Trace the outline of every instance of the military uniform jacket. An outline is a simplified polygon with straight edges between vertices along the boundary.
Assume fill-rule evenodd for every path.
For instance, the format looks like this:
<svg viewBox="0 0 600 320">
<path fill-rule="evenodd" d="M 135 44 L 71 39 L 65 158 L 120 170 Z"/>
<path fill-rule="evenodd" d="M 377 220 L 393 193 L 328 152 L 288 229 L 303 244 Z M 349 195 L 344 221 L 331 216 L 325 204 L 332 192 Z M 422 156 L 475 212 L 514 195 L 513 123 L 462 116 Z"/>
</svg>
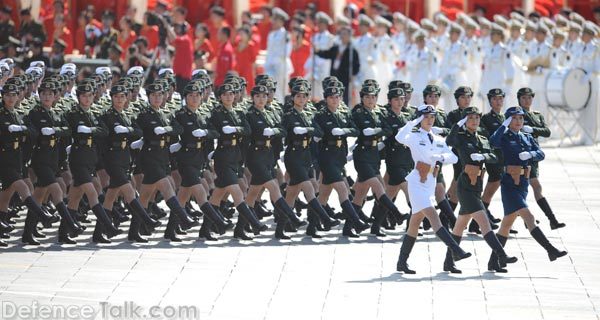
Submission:
<svg viewBox="0 0 600 320">
<path fill-rule="evenodd" d="M 396 114 L 393 110 L 389 110 L 389 111 L 384 119 L 391 130 L 385 141 L 385 153 L 386 165 L 391 166 L 398 166 L 411 169 L 414 167 L 414 164 L 409 147 L 400 143 L 395 139 L 395 135 L 401 127 L 402 128 L 411 118 L 411 115 L 401 111 L 400 114 Z"/>
<path fill-rule="evenodd" d="M 546 157 L 533 137 L 529 134 L 521 132 L 514 132 L 510 130 L 506 130 L 506 127 L 500 125 L 500 128 L 493 133 L 489 140 L 494 147 L 501 149 L 504 157 L 504 164 L 507 165 L 526 166 L 530 165 L 534 162 L 541 161 Z M 528 151 L 531 152 L 533 157 L 528 160 L 521 160 L 518 154 L 524 151 Z"/>
<path fill-rule="evenodd" d="M 30 136 L 35 136 L 35 132 L 29 127 L 25 130 L 17 132 L 9 132 L 9 125 L 26 125 L 22 117 L 18 115 L 16 111 L 6 109 L 0 100 L 0 150 L 3 152 L 21 152 L 21 146 L 26 142 Z M 5 161 L 10 159 L 1 159 Z"/>
<path fill-rule="evenodd" d="M 326 105 L 318 112 L 317 112 L 313 120 L 323 131 L 322 139 L 319 143 L 319 148 L 321 151 L 334 150 L 338 150 L 343 151 L 344 155 L 348 152 L 347 137 L 354 137 L 358 136 L 359 132 L 350 115 L 350 114 L 339 109 L 341 106 L 333 113 Z M 336 136 L 331 133 L 333 128 L 340 128 L 344 130 L 344 135 Z"/>
<path fill-rule="evenodd" d="M 436 127 L 443 129 L 441 133 L 438 134 L 442 136 L 443 137 L 447 136 L 450 130 L 451 126 L 451 125 L 448 120 L 445 111 L 441 108 L 437 107 L 436 110 L 434 125 Z"/>
<path fill-rule="evenodd" d="M 105 140 L 105 151 L 121 151 L 127 153 L 130 151 L 129 146 L 132 141 L 139 139 L 142 135 L 142 131 L 136 123 L 132 123 L 131 119 L 123 112 L 125 111 L 120 112 L 111 107 L 100 117 L 100 119 L 108 129 L 108 134 Z M 116 133 L 114 128 L 119 125 L 128 128 L 129 132 L 127 133 Z"/>
<path fill-rule="evenodd" d="M 380 163 L 380 158 L 377 146 L 378 142 L 381 142 L 383 136 L 387 136 L 391 134 L 391 130 L 384 120 L 385 113 L 382 108 L 376 107 L 372 110 L 369 110 L 359 103 L 352 111 L 352 118 L 358 129 L 359 133 L 357 140 L 357 146 L 354 150 L 353 155 L 354 161 L 375 162 Z M 382 128 L 381 132 L 370 136 L 364 136 L 363 130 L 367 128 Z"/>
<path fill-rule="evenodd" d="M 501 126 L 505 119 L 504 115 L 500 113 L 496 113 L 495 111 L 492 110 L 481 117 L 480 127 L 478 132 L 489 139 L 494 132 Z M 492 146 L 496 155 L 498 159 L 497 163 L 502 164 L 503 162 L 503 158 L 502 154 L 501 149 Z"/>
<path fill-rule="evenodd" d="M 292 108 L 283 115 L 282 124 L 286 134 L 286 143 L 287 147 L 286 151 L 306 150 L 310 144 L 313 137 L 322 137 L 323 133 L 318 124 L 313 121 L 313 114 L 306 110 L 305 109 L 301 111 L 295 108 Z M 309 131 L 304 134 L 298 134 L 294 133 L 294 127 L 304 127 Z"/>
<path fill-rule="evenodd" d="M 78 162 L 88 164 L 96 164 L 97 160 L 97 145 L 99 140 L 107 135 L 107 129 L 104 124 L 99 121 L 90 110 L 85 111 L 78 105 L 70 111 L 65 116 L 69 127 L 71 131 L 71 135 L 73 142 L 70 155 L 71 162 Z M 78 133 L 78 126 L 86 126 L 91 128 L 91 133 Z"/>
<path fill-rule="evenodd" d="M 486 137 L 476 132 L 474 134 L 465 129 L 460 127 L 455 123 L 446 139 L 446 144 L 457 151 L 461 167 L 461 171 L 464 170 L 465 165 L 474 165 L 482 168 L 484 163 L 497 163 L 498 159 Z M 461 174 L 459 179 L 463 179 L 461 186 L 470 189 L 481 191 L 482 187 L 482 179 L 479 178 L 476 185 L 472 187 L 468 175 Z M 482 161 L 473 161 L 470 155 L 474 153 L 481 153 L 486 158 Z"/>
<path fill-rule="evenodd" d="M 462 112 L 463 109 L 458 108 L 450 111 L 447 115 L 447 125 L 451 127 L 458 122 L 463 119 Z"/>
<path fill-rule="evenodd" d="M 273 140 L 281 139 L 285 134 L 285 132 L 281 126 L 281 124 L 278 120 L 277 115 L 267 110 L 260 110 L 253 106 L 251 106 L 246 113 L 246 119 L 251 129 L 249 145 L 250 151 L 255 150 L 253 151 L 271 149 L 272 147 Z M 275 134 L 269 137 L 263 135 L 264 128 L 272 128 Z"/>
<path fill-rule="evenodd" d="M 184 155 L 190 155 L 190 153 L 199 153 L 203 156 L 202 160 L 205 161 L 208 153 L 205 151 L 214 149 L 213 139 L 217 138 L 219 134 L 208 120 L 209 113 L 200 108 L 195 111 L 193 111 L 186 107 L 184 107 L 175 112 L 175 119 L 183 129 L 180 135 L 180 143 L 182 147 L 178 154 L 178 161 L 181 162 L 186 160 Z M 192 132 L 197 129 L 202 129 L 207 130 L 207 135 L 203 137 L 195 137 Z M 188 157 L 186 158 L 195 159 L 192 157 Z"/>
<path fill-rule="evenodd" d="M 66 121 L 63 116 L 52 108 L 47 109 L 39 105 L 31 110 L 27 117 L 28 121 L 37 134 L 37 138 L 34 145 L 32 161 L 38 162 L 58 164 L 58 155 L 63 144 L 71 135 L 71 131 Z M 47 127 L 54 129 L 55 133 L 51 135 L 44 135 L 41 133 L 41 129 Z"/>
<path fill-rule="evenodd" d="M 167 159 L 161 159 L 168 161 L 168 150 L 172 140 L 178 136 L 182 131 L 182 129 L 176 121 L 170 121 L 169 117 L 162 109 L 156 110 L 149 106 L 142 109 L 136 120 L 137 125 L 141 128 L 143 136 L 144 142 L 142 149 L 144 156 L 160 157 L 162 158 L 166 156 Z M 158 135 L 153 131 L 157 127 L 162 127 L 166 130 L 166 134 Z"/>
<path fill-rule="evenodd" d="M 222 105 L 218 105 L 212 112 L 209 121 L 217 132 L 219 133 L 217 149 L 240 150 L 240 145 L 244 142 L 243 139 L 249 135 L 251 130 L 243 111 L 234 109 L 228 110 Z M 225 134 L 222 129 L 226 126 L 231 126 L 236 128 L 236 132 L 229 134 Z"/>
<path fill-rule="evenodd" d="M 536 141 L 538 141 L 538 137 L 542 137 L 546 138 L 550 137 L 551 133 L 550 129 L 546 125 L 544 117 L 540 112 L 536 111 L 525 111 L 524 120 L 524 124 L 532 127 L 533 131 L 531 134 Z"/>
</svg>

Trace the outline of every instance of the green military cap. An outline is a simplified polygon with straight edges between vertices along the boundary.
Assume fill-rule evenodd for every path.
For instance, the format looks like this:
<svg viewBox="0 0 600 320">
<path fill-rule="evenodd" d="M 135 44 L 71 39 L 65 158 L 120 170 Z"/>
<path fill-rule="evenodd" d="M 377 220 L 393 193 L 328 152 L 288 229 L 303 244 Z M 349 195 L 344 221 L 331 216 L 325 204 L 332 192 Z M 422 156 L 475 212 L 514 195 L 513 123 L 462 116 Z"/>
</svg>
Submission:
<svg viewBox="0 0 600 320">
<path fill-rule="evenodd" d="M 170 85 L 168 81 L 169 80 L 163 79 L 157 79 L 153 82 L 156 84 L 160 85 L 162 87 L 162 91 L 168 91 L 170 89 Z"/>
<path fill-rule="evenodd" d="M 18 94 L 20 90 L 18 85 L 11 83 L 6 83 L 2 88 L 2 94 L 13 93 L 14 93 Z"/>
<path fill-rule="evenodd" d="M 92 79 L 94 79 L 98 85 L 106 83 L 106 77 L 102 74 L 94 74 L 92 77 Z"/>
<path fill-rule="evenodd" d="M 462 110 L 461 114 L 463 118 L 464 117 L 467 116 L 471 114 L 476 114 L 481 116 L 482 113 L 481 112 L 478 108 L 474 106 L 470 106 Z"/>
<path fill-rule="evenodd" d="M 149 94 L 158 92 L 162 93 L 164 91 L 164 87 L 163 84 L 162 84 L 157 81 L 155 81 L 155 82 L 148 85 L 145 89 L 146 93 Z"/>
<path fill-rule="evenodd" d="M 401 87 L 404 91 L 406 93 L 411 93 L 413 92 L 413 88 L 411 84 L 408 82 L 403 82 Z"/>
<path fill-rule="evenodd" d="M 36 80 L 36 76 L 33 74 L 24 74 L 23 77 L 23 82 L 27 84 L 31 84 L 35 82 Z"/>
<path fill-rule="evenodd" d="M 269 90 L 275 91 L 276 90 L 276 86 L 274 82 L 270 79 L 266 78 L 268 79 L 262 79 L 261 81 L 257 82 L 257 85 L 262 85 L 266 86 Z"/>
<path fill-rule="evenodd" d="M 345 89 L 344 85 L 341 81 L 337 80 L 333 80 L 329 82 L 327 87 L 336 87 L 342 90 L 342 92 L 346 90 Z"/>
<path fill-rule="evenodd" d="M 53 92 L 58 90 L 58 85 L 55 81 L 51 80 L 44 80 L 40 85 L 38 88 L 38 92 L 44 91 L 46 90 L 53 91 Z"/>
<path fill-rule="evenodd" d="M 253 96 L 257 94 L 267 94 L 269 93 L 269 89 L 266 86 L 262 85 L 257 85 L 253 87 L 251 91 L 251 95 Z"/>
<path fill-rule="evenodd" d="M 300 83 L 302 84 L 295 84 L 291 91 L 292 95 L 295 95 L 299 93 L 308 94 L 309 92 L 309 88 L 306 84 Z"/>
<path fill-rule="evenodd" d="M 367 79 L 363 81 L 362 86 L 374 86 L 378 88 L 379 88 L 379 83 L 374 79 Z"/>
<path fill-rule="evenodd" d="M 118 94 L 126 94 L 128 93 L 128 89 L 125 85 L 119 84 L 115 84 L 117 85 L 113 85 L 110 90 L 110 95 L 112 96 Z"/>
<path fill-rule="evenodd" d="M 202 91 L 208 87 L 205 81 L 201 79 L 197 79 L 195 80 L 191 80 L 190 83 L 193 83 L 200 87 L 200 91 Z"/>
<path fill-rule="evenodd" d="M 24 78 L 18 75 L 17 75 L 7 80 L 6 84 L 12 84 L 16 85 L 19 90 L 23 90 L 24 89 L 26 84 L 24 80 L 25 80 Z"/>
<path fill-rule="evenodd" d="M 291 88 L 292 88 L 297 80 L 304 79 L 301 77 L 293 77 L 289 79 L 288 83 L 288 87 Z M 323 82 L 325 81 L 324 79 Z"/>
<path fill-rule="evenodd" d="M 226 79 L 224 83 L 231 84 L 233 87 L 235 92 L 237 92 L 241 91 L 241 86 L 237 78 L 238 77 L 233 76 L 228 79 Z"/>
<path fill-rule="evenodd" d="M 503 90 L 499 88 L 495 88 L 490 90 L 489 90 L 487 94 L 488 98 L 490 98 L 496 96 L 500 96 L 505 97 L 505 94 Z"/>
<path fill-rule="evenodd" d="M 195 82 L 189 82 L 184 88 L 184 96 L 190 93 L 200 93 L 202 89 L 202 88 L 198 83 L 198 82 L 193 81 Z"/>
<path fill-rule="evenodd" d="M 175 75 L 174 74 L 174 72 L 172 68 L 161 68 L 158 72 L 159 77 L 162 78 L 164 78 Z"/>
<path fill-rule="evenodd" d="M 467 86 L 460 86 L 455 90 L 454 95 L 455 98 L 458 99 L 458 97 L 465 95 L 466 96 L 473 96 L 473 92 L 471 88 Z"/>
<path fill-rule="evenodd" d="M 235 91 L 235 86 L 230 83 L 224 83 L 219 87 L 217 91 L 217 95 L 220 96 L 225 93 L 229 92 L 234 93 Z"/>
<path fill-rule="evenodd" d="M 269 75 L 265 74 L 260 74 L 255 77 L 255 83 L 258 83 L 262 81 L 263 80 L 272 80 L 272 79 Z"/>
<path fill-rule="evenodd" d="M 392 80 L 388 85 L 388 90 L 390 90 L 396 88 L 402 88 L 402 83 L 404 83 L 400 80 Z"/>
<path fill-rule="evenodd" d="M 439 86 L 431 84 L 428 84 L 423 91 L 423 95 L 425 96 L 429 94 L 436 94 L 439 96 L 441 96 L 441 89 Z"/>
<path fill-rule="evenodd" d="M 77 94 L 84 93 L 94 92 L 95 90 L 95 81 L 91 79 L 87 81 L 83 81 L 79 84 L 78 85 L 76 90 Z"/>
<path fill-rule="evenodd" d="M 530 95 L 532 98 L 535 97 L 535 94 L 531 88 L 527 87 L 522 87 L 524 88 L 520 88 L 517 92 L 517 97 L 519 98 L 522 96 L 526 95 Z"/>
<path fill-rule="evenodd" d="M 344 90 L 336 86 L 332 86 L 330 87 L 325 88 L 324 93 L 324 97 L 326 98 L 330 96 L 337 95 L 342 95 Z"/>
<path fill-rule="evenodd" d="M 389 100 L 390 100 L 397 97 L 404 97 L 405 95 L 404 91 L 402 88 L 396 87 L 398 88 L 393 88 L 389 90 L 387 95 L 388 99 Z"/>
<path fill-rule="evenodd" d="M 247 86 L 247 82 L 245 78 L 240 76 L 238 76 L 238 81 L 241 87 L 244 88 Z"/>
<path fill-rule="evenodd" d="M 377 95 L 379 92 L 379 88 L 373 85 L 363 85 L 363 86 L 360 91 L 360 95 L 361 97 L 365 95 Z"/>
<path fill-rule="evenodd" d="M 128 89 L 126 90 L 132 91 L 134 85 L 134 81 L 133 78 L 127 77 L 121 77 L 117 83 L 117 84 L 125 86 Z"/>
</svg>

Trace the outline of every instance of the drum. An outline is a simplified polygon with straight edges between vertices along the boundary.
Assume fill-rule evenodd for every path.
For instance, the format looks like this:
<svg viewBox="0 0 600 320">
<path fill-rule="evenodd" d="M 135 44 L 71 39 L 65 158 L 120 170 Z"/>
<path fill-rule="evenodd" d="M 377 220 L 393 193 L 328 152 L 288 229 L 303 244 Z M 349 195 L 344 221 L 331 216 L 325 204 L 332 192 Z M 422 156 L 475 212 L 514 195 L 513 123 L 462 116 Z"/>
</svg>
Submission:
<svg viewBox="0 0 600 320">
<path fill-rule="evenodd" d="M 558 108 L 568 110 L 580 110 L 586 107 L 591 97 L 591 84 L 584 70 L 577 68 L 569 69 L 554 70 L 549 73 L 546 79 L 546 97 L 549 107 Z"/>
</svg>

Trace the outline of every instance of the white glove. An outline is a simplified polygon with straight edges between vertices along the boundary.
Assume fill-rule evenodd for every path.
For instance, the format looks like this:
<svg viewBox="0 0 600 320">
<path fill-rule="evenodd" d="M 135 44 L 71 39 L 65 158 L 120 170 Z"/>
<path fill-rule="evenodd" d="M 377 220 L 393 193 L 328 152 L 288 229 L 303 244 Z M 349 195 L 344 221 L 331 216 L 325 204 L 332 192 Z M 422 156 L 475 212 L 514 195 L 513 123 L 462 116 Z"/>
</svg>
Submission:
<svg viewBox="0 0 600 320">
<path fill-rule="evenodd" d="M 464 126 L 468 119 L 468 116 L 466 116 L 458 122 L 457 125 L 460 127 Z"/>
<path fill-rule="evenodd" d="M 356 143 L 352 145 L 349 149 L 350 153 L 351 152 L 357 147 L 357 144 Z"/>
<path fill-rule="evenodd" d="M 533 157 L 531 153 L 532 152 L 527 151 L 526 151 L 519 153 L 519 158 L 524 161 L 527 160 L 531 159 Z"/>
<path fill-rule="evenodd" d="M 223 133 L 228 134 L 234 133 L 238 130 L 236 128 L 228 125 L 222 128 Z"/>
<path fill-rule="evenodd" d="M 318 137 L 313 137 L 313 141 L 317 142 L 317 143 L 321 141 L 322 139 Z"/>
<path fill-rule="evenodd" d="M 510 124 L 512 120 L 512 116 L 510 117 L 509 117 L 501 124 L 504 126 L 508 128 L 508 127 Z"/>
<path fill-rule="evenodd" d="M 308 131 L 308 129 L 304 127 L 294 127 L 293 130 L 294 133 L 298 135 L 306 134 Z"/>
<path fill-rule="evenodd" d="M 471 155 L 470 153 L 470 158 L 474 161 L 484 161 L 485 159 L 485 158 L 482 154 L 478 153 L 472 153 Z"/>
<path fill-rule="evenodd" d="M 437 135 L 443 133 L 443 128 L 438 128 L 440 127 L 433 126 L 431 129 L 432 133 Z"/>
<path fill-rule="evenodd" d="M 377 146 L 378 150 L 379 151 L 383 150 L 385 147 L 385 143 L 383 142 L 378 142 Z"/>
<path fill-rule="evenodd" d="M 331 134 L 335 136 L 340 136 L 345 134 L 345 131 L 343 129 L 339 128 L 336 127 L 331 130 Z"/>
<path fill-rule="evenodd" d="M 24 126 L 18 125 L 17 125 L 12 124 L 11 126 L 10 124 L 8 128 L 9 132 L 20 132 L 24 130 Z"/>
<path fill-rule="evenodd" d="M 133 141 L 130 146 L 130 148 L 135 150 L 136 149 L 140 149 L 142 148 L 144 144 L 143 139 L 138 139 L 140 140 Z"/>
<path fill-rule="evenodd" d="M 442 155 L 438 154 L 435 154 L 430 157 L 430 159 L 434 162 L 444 162 L 444 157 Z"/>
<path fill-rule="evenodd" d="M 195 137 L 203 137 L 207 135 L 207 130 L 201 129 L 196 129 L 192 131 L 192 135 Z"/>
<path fill-rule="evenodd" d="M 114 127 L 114 129 L 115 133 L 120 134 L 125 133 L 129 133 L 129 129 L 127 127 L 120 125 L 118 125 Z"/>
<path fill-rule="evenodd" d="M 167 132 L 165 128 L 160 126 L 159 127 L 155 127 L 154 130 L 153 130 L 156 135 L 162 135 L 166 133 Z"/>
<path fill-rule="evenodd" d="M 175 153 L 179 151 L 181 149 L 182 145 L 179 143 L 174 143 L 169 146 L 169 149 L 170 153 Z"/>
<path fill-rule="evenodd" d="M 412 127 L 413 125 L 413 127 L 421 123 L 421 122 L 424 118 L 424 115 L 421 115 L 421 116 L 413 120 L 412 120 L 409 122 Z"/>
<path fill-rule="evenodd" d="M 525 125 L 524 125 L 522 129 L 523 132 L 527 133 L 531 133 L 533 132 L 533 128 L 531 126 Z"/>
<path fill-rule="evenodd" d="M 347 158 L 346 158 L 348 162 L 353 161 L 353 153 L 349 153 L 347 156 Z"/>
<path fill-rule="evenodd" d="M 213 158 L 214 152 L 215 151 L 211 151 L 208 155 L 207 158 L 208 156 L 208 160 L 211 160 Z"/>
<path fill-rule="evenodd" d="M 263 132 L 263 136 L 265 136 L 269 137 L 274 135 L 275 133 L 273 129 L 269 127 L 265 128 L 264 128 Z"/>
<path fill-rule="evenodd" d="M 77 128 L 77 132 L 80 133 L 91 133 L 92 131 L 90 127 L 82 125 L 79 125 Z"/>
<path fill-rule="evenodd" d="M 363 134 L 366 136 L 371 136 L 376 134 L 382 131 L 381 130 L 380 128 L 369 128 L 371 127 L 363 129 Z"/>
<path fill-rule="evenodd" d="M 67 149 L 65 149 L 67 154 L 70 154 L 71 150 L 71 147 L 73 146 L 70 145 L 65 148 Z"/>
<path fill-rule="evenodd" d="M 49 136 L 47 135 L 52 135 L 56 132 L 55 131 L 53 128 L 49 127 L 43 127 L 41 130 L 42 135 Z"/>
</svg>

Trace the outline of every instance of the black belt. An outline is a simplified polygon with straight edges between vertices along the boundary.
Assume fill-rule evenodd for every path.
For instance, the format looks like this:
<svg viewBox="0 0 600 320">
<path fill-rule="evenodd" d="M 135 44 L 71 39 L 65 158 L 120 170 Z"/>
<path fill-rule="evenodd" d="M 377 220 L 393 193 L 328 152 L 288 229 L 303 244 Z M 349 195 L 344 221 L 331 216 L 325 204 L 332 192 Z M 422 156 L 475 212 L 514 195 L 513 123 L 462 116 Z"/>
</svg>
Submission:
<svg viewBox="0 0 600 320">
<path fill-rule="evenodd" d="M 292 140 L 291 143 L 292 146 L 297 147 L 307 148 L 309 144 L 309 140 L 308 139 L 304 139 L 302 140 Z"/>
<path fill-rule="evenodd" d="M 365 147 L 377 147 L 378 141 L 379 140 L 374 139 L 372 140 L 363 140 L 359 142 L 359 144 Z"/>
<path fill-rule="evenodd" d="M 122 141 L 112 141 L 110 145 L 111 145 L 111 150 L 119 149 L 123 150 L 126 149 L 127 145 L 127 141 L 126 139 Z"/>
<path fill-rule="evenodd" d="M 92 137 L 88 137 L 87 139 L 77 139 L 75 142 L 76 145 L 83 146 L 91 147 L 95 145 L 95 143 Z"/>
<path fill-rule="evenodd" d="M 184 144 L 183 143 L 183 148 L 187 150 L 197 150 L 202 148 L 203 144 L 203 142 L 202 141 L 198 141 L 196 142 L 192 142 Z"/>
<path fill-rule="evenodd" d="M 273 145 L 272 144 L 270 139 L 266 140 L 255 140 L 251 142 L 251 146 L 254 147 L 264 147 L 269 148 Z"/>
<path fill-rule="evenodd" d="M 238 145 L 238 139 L 231 139 L 229 140 L 219 140 L 218 143 L 218 147 L 222 148 L 227 147 L 234 147 Z"/>
<path fill-rule="evenodd" d="M 331 146 L 339 148 L 345 147 L 346 143 L 345 141 L 340 139 L 341 140 L 324 140 L 323 143 L 324 145 Z"/>
<path fill-rule="evenodd" d="M 57 144 L 57 139 L 53 138 L 49 139 L 41 139 L 38 144 L 38 147 L 41 146 L 52 148 L 54 148 Z"/>
</svg>

